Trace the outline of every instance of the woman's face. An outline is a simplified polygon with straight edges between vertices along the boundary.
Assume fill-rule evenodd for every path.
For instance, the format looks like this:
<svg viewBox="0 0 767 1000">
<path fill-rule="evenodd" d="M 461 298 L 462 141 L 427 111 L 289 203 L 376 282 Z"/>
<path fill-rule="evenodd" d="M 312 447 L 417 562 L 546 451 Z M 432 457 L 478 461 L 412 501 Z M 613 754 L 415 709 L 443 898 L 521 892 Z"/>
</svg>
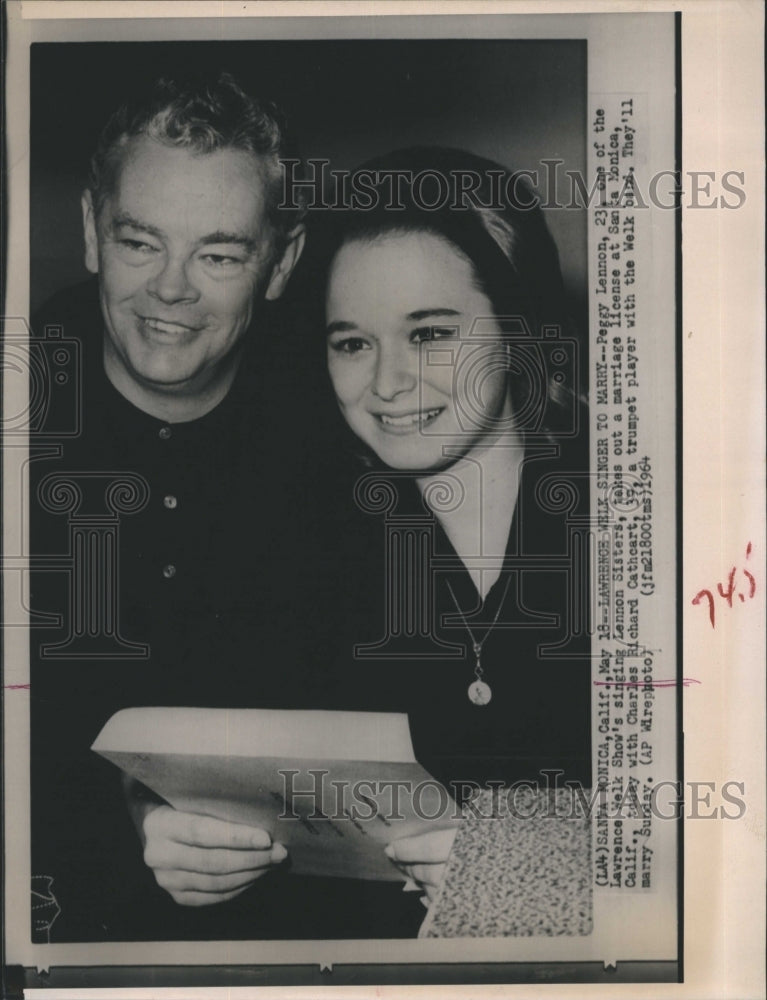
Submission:
<svg viewBox="0 0 767 1000">
<path fill-rule="evenodd" d="M 488 297 L 477 288 L 469 260 L 444 239 L 428 233 L 392 233 L 370 240 L 353 241 L 343 246 L 332 263 L 327 294 L 328 368 L 337 399 L 349 427 L 390 468 L 409 470 L 437 469 L 463 456 L 511 422 L 506 359 L 501 332 Z"/>
</svg>

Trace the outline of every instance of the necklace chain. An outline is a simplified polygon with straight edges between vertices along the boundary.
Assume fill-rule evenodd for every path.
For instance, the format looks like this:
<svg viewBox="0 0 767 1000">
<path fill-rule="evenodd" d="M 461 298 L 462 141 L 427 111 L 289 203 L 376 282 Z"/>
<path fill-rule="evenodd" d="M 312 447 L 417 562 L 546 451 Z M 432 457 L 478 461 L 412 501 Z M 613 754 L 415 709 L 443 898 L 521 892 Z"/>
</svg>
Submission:
<svg viewBox="0 0 767 1000">
<path fill-rule="evenodd" d="M 476 658 L 476 664 L 474 670 L 475 677 L 479 680 L 482 678 L 484 672 L 481 664 L 481 654 L 483 645 L 497 623 L 502 608 L 511 582 L 511 576 L 509 576 L 493 620 L 481 640 L 477 639 L 466 618 L 459 604 L 449 581 L 445 581 L 453 601 L 466 629 L 472 641 L 474 654 Z"/>
</svg>

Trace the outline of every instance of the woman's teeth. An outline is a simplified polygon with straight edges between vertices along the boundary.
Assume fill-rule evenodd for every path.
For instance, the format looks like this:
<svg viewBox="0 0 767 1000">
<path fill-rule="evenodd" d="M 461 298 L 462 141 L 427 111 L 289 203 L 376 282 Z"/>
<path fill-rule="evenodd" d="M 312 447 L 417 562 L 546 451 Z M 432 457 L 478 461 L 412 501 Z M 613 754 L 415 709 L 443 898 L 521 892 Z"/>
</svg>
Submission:
<svg viewBox="0 0 767 1000">
<path fill-rule="evenodd" d="M 391 416 L 384 414 L 378 414 L 379 418 L 383 424 L 395 427 L 405 427 L 420 424 L 435 417 L 441 412 L 441 408 L 438 408 L 400 416 Z"/>
</svg>

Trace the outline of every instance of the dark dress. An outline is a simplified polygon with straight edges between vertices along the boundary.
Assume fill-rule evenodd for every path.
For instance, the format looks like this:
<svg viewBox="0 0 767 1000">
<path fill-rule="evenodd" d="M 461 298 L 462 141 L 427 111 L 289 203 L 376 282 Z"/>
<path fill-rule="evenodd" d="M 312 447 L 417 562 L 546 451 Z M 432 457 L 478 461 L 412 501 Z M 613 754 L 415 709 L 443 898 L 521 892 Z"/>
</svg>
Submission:
<svg viewBox="0 0 767 1000">
<path fill-rule="evenodd" d="M 454 785 L 460 799 L 461 786 L 536 781 L 544 787 L 558 770 L 558 780 L 590 784 L 590 639 L 583 607 L 589 591 L 583 545 L 588 513 L 587 478 L 579 472 L 573 458 L 548 446 L 527 449 L 501 574 L 483 602 L 437 518 L 427 512 L 413 479 L 368 473 L 367 488 L 357 488 L 358 499 L 388 480 L 396 499 L 385 514 L 366 513 L 356 505 L 349 518 L 337 558 L 344 591 L 334 620 L 344 648 L 330 656 L 337 707 L 408 712 L 417 759 L 439 780 Z M 487 705 L 474 705 L 467 694 L 476 667 L 471 636 L 457 608 L 456 601 L 476 639 L 482 643 L 481 665 L 493 696 Z M 556 487 L 563 482 L 572 487 L 565 495 Z"/>
</svg>

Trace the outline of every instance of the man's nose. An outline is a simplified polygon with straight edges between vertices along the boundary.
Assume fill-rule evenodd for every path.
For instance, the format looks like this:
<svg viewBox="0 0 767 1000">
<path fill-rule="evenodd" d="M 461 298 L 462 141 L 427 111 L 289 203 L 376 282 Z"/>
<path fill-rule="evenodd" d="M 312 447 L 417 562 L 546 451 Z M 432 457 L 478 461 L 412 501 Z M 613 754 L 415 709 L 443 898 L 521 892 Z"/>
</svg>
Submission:
<svg viewBox="0 0 767 1000">
<path fill-rule="evenodd" d="M 406 358 L 401 351 L 393 350 L 381 350 L 378 357 L 372 387 L 373 393 L 383 400 L 389 401 L 402 393 L 412 391 L 417 385 L 417 358 Z"/>
<path fill-rule="evenodd" d="M 164 303 L 169 304 L 181 302 L 195 301 L 199 297 L 199 293 L 190 280 L 188 272 L 188 264 L 186 260 L 167 255 L 147 284 L 147 291 Z"/>
</svg>

